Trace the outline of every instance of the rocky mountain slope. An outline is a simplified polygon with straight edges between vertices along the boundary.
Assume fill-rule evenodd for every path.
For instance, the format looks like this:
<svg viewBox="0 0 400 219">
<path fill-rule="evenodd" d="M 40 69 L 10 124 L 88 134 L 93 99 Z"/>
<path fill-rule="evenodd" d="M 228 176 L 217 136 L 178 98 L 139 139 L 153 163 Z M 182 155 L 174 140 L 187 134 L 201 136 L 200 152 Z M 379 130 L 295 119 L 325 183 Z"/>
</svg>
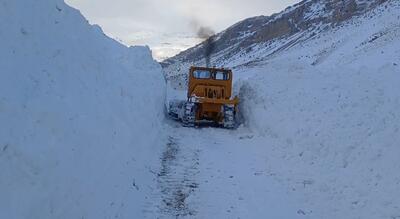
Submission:
<svg viewBox="0 0 400 219">
<path fill-rule="evenodd" d="M 279 13 L 268 16 L 262 16 L 246 19 L 211 37 L 213 50 L 211 54 L 211 64 L 217 66 L 236 67 L 242 65 L 248 65 L 265 59 L 278 53 L 288 49 L 299 43 L 318 37 L 319 33 L 326 31 L 339 26 L 355 17 L 364 15 L 367 12 L 388 1 L 386 0 L 305 0 L 295 5 L 291 6 Z M 209 41 L 206 41 L 181 53 L 176 56 L 166 60 L 162 63 L 167 78 L 172 77 L 185 77 L 187 67 L 190 65 L 205 65 L 205 56 Z"/>
</svg>

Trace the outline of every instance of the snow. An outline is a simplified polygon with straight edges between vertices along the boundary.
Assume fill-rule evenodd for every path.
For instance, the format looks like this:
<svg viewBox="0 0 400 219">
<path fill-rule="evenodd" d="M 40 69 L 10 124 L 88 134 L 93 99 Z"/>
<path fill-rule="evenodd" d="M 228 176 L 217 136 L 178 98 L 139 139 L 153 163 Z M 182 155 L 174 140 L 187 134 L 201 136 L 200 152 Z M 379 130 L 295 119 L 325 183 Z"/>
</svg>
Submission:
<svg viewBox="0 0 400 219">
<path fill-rule="evenodd" d="M 398 85 L 400 68 L 400 5 L 398 1 L 391 1 L 363 16 L 353 19 L 342 25 L 315 35 L 312 29 L 285 39 L 277 39 L 266 44 L 256 45 L 250 53 L 242 53 L 218 65 L 229 64 L 234 68 L 235 92 L 241 99 L 240 114 L 244 119 L 237 131 L 214 128 L 183 128 L 179 123 L 164 119 L 164 95 L 168 95 L 167 102 L 171 99 L 184 99 L 186 95 L 181 78 L 170 76 L 166 89 L 162 76 L 161 68 L 151 57 L 151 51 L 146 47 L 126 47 L 104 35 L 99 26 L 90 26 L 77 10 L 71 8 L 60 0 L 2 0 L 0 4 L 0 132 L 0 218 L 317 218 L 400 218 L 400 176 L 399 171 L 400 89 Z"/>
<path fill-rule="evenodd" d="M 321 2 L 314 2 L 310 7 L 310 11 L 306 12 L 304 15 L 304 19 L 306 20 L 310 20 L 315 18 L 326 17 L 332 16 L 332 13 L 326 13 L 326 5 Z"/>
<path fill-rule="evenodd" d="M 243 101 L 242 110 L 247 126 L 267 142 L 275 142 L 269 146 L 272 158 L 269 163 L 272 169 L 277 172 L 274 178 L 289 187 L 295 187 L 297 182 L 306 181 L 312 182 L 305 188 L 298 188 L 294 193 L 306 197 L 305 208 L 311 211 L 310 218 L 394 218 L 399 216 L 399 194 L 400 176 L 397 170 L 400 166 L 398 161 L 400 136 L 399 132 L 400 116 L 398 109 L 400 105 L 399 71 L 400 33 L 398 18 L 400 11 L 397 3 L 379 15 L 371 18 L 360 18 L 308 41 L 304 42 L 250 68 L 239 68 L 236 73 L 239 77 L 237 84 Z M 372 13 L 380 12 L 383 6 Z M 240 79 L 241 75 L 246 75 L 245 79 Z"/>
<path fill-rule="evenodd" d="M 274 218 L 301 218 L 302 204 L 303 199 L 299 196 L 294 196 L 284 187 L 280 186 L 278 182 L 271 180 L 270 175 L 274 174 L 267 167 L 269 157 L 265 150 L 260 150 L 259 144 L 254 144 L 253 134 L 244 129 L 233 131 L 211 128 L 193 129 L 183 128 L 175 124 L 167 124 L 165 128 L 170 131 L 171 143 L 174 143 L 175 152 L 169 166 L 169 171 L 166 178 L 162 177 L 163 180 L 159 181 L 161 191 L 155 193 L 159 200 L 152 209 L 162 209 L 160 215 L 157 210 L 151 211 L 151 218 L 192 218 L 262 218 L 267 215 Z M 160 200 L 173 200 L 178 199 L 177 194 L 182 193 L 185 199 L 181 207 L 166 205 Z"/>
<path fill-rule="evenodd" d="M 140 217 L 152 179 L 149 167 L 158 165 L 158 154 L 163 147 L 164 137 L 160 130 L 163 118 L 164 81 L 161 74 L 161 67 L 152 59 L 150 50 L 145 47 L 134 47 L 128 48 L 105 36 L 98 26 L 90 26 L 77 10 L 71 8 L 60 0 L 1 0 L 0 5 L 0 193 L 0 218 L 96 218 L 127 217 L 133 215 Z"/>
<path fill-rule="evenodd" d="M 271 51 L 281 46 L 285 39 L 275 40 L 266 48 L 261 45 L 248 54 L 237 54 L 233 59 L 235 90 L 241 99 L 240 111 L 245 123 L 237 130 L 231 131 L 208 128 L 193 130 L 176 127 L 170 132 L 181 149 L 175 165 L 190 166 L 193 162 L 199 172 L 190 178 L 198 184 L 194 191 L 188 192 L 187 209 L 196 209 L 195 218 L 392 218 L 400 218 L 400 179 L 398 158 L 400 154 L 399 144 L 400 140 L 400 89 L 398 85 L 400 68 L 400 30 L 399 26 L 400 6 L 399 1 L 390 1 L 365 15 L 355 18 L 340 26 L 311 37 L 293 36 L 290 40 L 302 37 L 298 42 L 276 52 Z M 189 157 L 197 150 L 197 161 L 185 160 L 179 157 Z M 178 172 L 176 179 L 185 176 Z"/>
</svg>

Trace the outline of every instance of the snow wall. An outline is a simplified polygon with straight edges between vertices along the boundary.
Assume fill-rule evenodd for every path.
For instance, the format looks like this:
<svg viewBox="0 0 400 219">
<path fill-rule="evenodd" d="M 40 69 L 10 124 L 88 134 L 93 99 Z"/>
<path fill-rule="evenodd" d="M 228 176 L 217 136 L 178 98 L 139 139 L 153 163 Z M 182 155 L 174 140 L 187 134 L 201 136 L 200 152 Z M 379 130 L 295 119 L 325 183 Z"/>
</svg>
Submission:
<svg viewBox="0 0 400 219">
<path fill-rule="evenodd" d="M 308 179 L 306 183 L 313 184 L 306 195 L 324 210 L 323 203 L 334 202 L 339 210 L 332 217 L 345 218 L 355 214 L 364 218 L 384 218 L 398 213 L 398 186 L 400 182 L 399 169 L 400 143 L 400 28 L 399 24 L 400 6 L 398 2 L 392 1 L 363 16 L 334 29 L 323 33 L 282 53 L 257 66 L 237 70 L 237 75 L 243 75 L 236 83 L 242 100 L 241 112 L 244 117 L 245 125 L 260 135 L 266 137 L 265 147 L 269 147 L 274 156 L 268 160 L 268 165 L 281 175 L 281 183 L 301 182 Z"/>
<path fill-rule="evenodd" d="M 61 0 L 1 0 L 0 5 L 0 193 L 0 218 L 100 218 L 129 217 L 140 218 L 152 178 L 149 170 L 155 165 L 163 138 L 160 128 L 164 116 L 163 107 L 165 85 L 160 66 L 152 58 L 148 47 L 134 47 L 128 48 L 105 36 L 99 27 L 89 25 L 80 12 L 68 6 Z"/>
</svg>

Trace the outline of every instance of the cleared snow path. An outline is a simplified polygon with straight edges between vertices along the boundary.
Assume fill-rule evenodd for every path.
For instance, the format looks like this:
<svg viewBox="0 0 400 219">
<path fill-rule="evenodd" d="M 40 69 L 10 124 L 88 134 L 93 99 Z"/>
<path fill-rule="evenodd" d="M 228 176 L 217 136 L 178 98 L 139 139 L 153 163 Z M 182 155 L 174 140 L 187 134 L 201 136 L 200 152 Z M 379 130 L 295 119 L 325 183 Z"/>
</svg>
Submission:
<svg viewBox="0 0 400 219">
<path fill-rule="evenodd" d="M 157 218 L 263 218 L 267 216 L 273 218 L 301 218 L 313 212 L 302 208 L 302 200 L 292 194 L 289 190 L 274 179 L 273 172 L 268 171 L 268 156 L 252 145 L 257 141 L 255 136 L 242 130 L 233 131 L 215 128 L 184 128 L 177 124 L 168 124 L 165 128 L 169 130 L 170 136 L 160 159 L 160 170 L 154 175 L 159 188 L 155 189 L 151 200 L 155 201 L 153 205 L 153 210 L 149 212 L 149 218 L 154 218 L 154 214 L 158 215 Z M 268 142 L 265 142 L 267 148 Z"/>
<path fill-rule="evenodd" d="M 180 144 L 178 139 L 170 136 L 166 145 L 165 151 L 164 151 L 160 160 L 161 162 L 161 167 L 159 173 L 157 173 L 157 181 L 161 198 L 161 202 L 158 207 L 162 214 L 176 217 L 193 216 L 196 212 L 195 208 L 189 204 L 188 199 L 198 186 L 196 180 L 196 176 L 198 172 L 198 155 L 199 151 L 194 149 L 190 146 L 186 147 Z"/>
</svg>

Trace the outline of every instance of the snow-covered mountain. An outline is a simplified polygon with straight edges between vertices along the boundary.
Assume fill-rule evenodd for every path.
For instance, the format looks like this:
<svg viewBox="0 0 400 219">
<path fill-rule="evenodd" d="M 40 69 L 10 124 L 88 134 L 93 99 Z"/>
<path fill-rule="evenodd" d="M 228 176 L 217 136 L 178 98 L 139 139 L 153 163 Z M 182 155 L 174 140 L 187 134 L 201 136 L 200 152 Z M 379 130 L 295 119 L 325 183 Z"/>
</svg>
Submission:
<svg viewBox="0 0 400 219">
<path fill-rule="evenodd" d="M 222 32 L 212 36 L 212 41 L 211 64 L 218 66 L 235 67 L 241 65 L 249 65 L 255 62 L 259 62 L 290 48 L 299 43 L 318 37 L 319 33 L 326 31 L 339 26 L 357 16 L 362 16 L 367 12 L 388 1 L 386 0 L 303 0 L 303 1 L 287 8 L 283 11 L 269 16 L 263 16 L 253 17 L 237 23 Z M 191 65 L 205 65 L 205 51 L 208 47 L 207 44 L 211 41 L 206 41 L 200 44 L 164 61 L 162 64 L 167 78 L 177 76 L 175 75 L 185 76 L 187 67 Z"/>
<path fill-rule="evenodd" d="M 158 165 L 157 151 L 162 149 L 163 136 L 159 128 L 163 118 L 164 80 L 161 73 L 161 67 L 152 59 L 150 50 L 145 47 L 134 47 L 128 48 L 105 36 L 98 26 L 91 26 L 78 11 L 69 7 L 61 0 L 1 0 L 0 5 L 0 218 L 121 218 L 136 215 L 141 218 L 143 206 L 146 202 L 147 190 L 152 178 L 148 170 L 153 165 Z"/>
<path fill-rule="evenodd" d="M 254 161 L 262 164 L 259 168 L 268 173 L 269 179 L 288 189 L 287 193 L 304 198 L 298 214 L 307 218 L 399 218 L 400 164 L 398 160 L 400 153 L 400 85 L 400 1 L 329 1 L 304 1 L 274 16 L 252 18 L 234 26 L 216 36 L 216 49 L 211 61 L 218 66 L 233 67 L 236 93 L 240 96 L 240 112 L 244 119 L 243 129 L 248 128 L 253 133 L 245 143 L 233 139 L 231 144 L 236 150 L 256 150 Z M 166 61 L 163 66 L 167 78 L 177 90 L 184 87 L 188 64 L 203 64 L 202 44 Z M 246 159 L 238 155 L 237 160 Z"/>
</svg>

